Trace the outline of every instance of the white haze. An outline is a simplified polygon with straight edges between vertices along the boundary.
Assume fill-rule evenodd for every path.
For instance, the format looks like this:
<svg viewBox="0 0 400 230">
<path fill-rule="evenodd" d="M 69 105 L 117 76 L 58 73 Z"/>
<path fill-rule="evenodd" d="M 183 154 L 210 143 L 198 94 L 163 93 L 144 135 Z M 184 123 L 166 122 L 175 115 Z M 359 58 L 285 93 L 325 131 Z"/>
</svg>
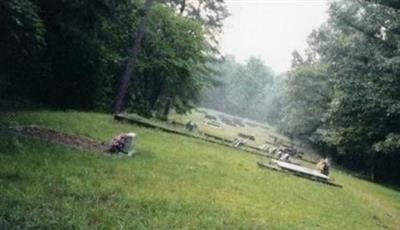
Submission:
<svg viewBox="0 0 400 230">
<path fill-rule="evenodd" d="M 285 71 L 290 68 L 291 54 L 294 49 L 301 51 L 306 48 L 306 40 L 308 35 L 328 18 L 327 12 L 328 8 L 327 0 L 226 0 L 231 16 L 225 21 L 224 32 L 222 36 L 220 45 L 222 53 L 235 56 L 236 60 L 240 62 L 244 62 L 251 56 L 259 57 L 277 73 Z"/>
</svg>

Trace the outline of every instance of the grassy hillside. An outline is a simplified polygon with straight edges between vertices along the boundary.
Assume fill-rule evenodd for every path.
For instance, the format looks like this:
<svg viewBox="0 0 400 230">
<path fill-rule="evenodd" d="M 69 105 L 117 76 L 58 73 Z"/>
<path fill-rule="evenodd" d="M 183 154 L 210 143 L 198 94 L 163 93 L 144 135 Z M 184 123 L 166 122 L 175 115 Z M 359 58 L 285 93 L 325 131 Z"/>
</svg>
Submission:
<svg viewBox="0 0 400 230">
<path fill-rule="evenodd" d="M 194 229 L 198 228 L 217 229 L 383 229 L 396 229 L 400 224 L 400 193 L 381 186 L 360 180 L 334 170 L 332 175 L 344 188 L 340 189 L 289 175 L 257 168 L 256 162 L 262 158 L 237 150 L 187 137 L 168 134 L 162 132 L 114 122 L 110 116 L 92 113 L 39 111 L 34 112 L 0 113 L 0 124 L 9 126 L 34 124 L 48 127 L 69 133 L 78 134 L 106 142 L 120 132 L 132 131 L 138 133 L 138 154 L 131 158 L 111 156 L 72 149 L 39 141 L 0 135 L 0 229 L 28 227 L 54 229 L 65 228 L 97 228 L 178 229 Z"/>
<path fill-rule="evenodd" d="M 253 121 L 250 122 L 258 125 L 256 126 L 250 126 L 246 123 L 251 121 L 247 119 L 239 119 L 244 121 L 244 127 L 238 126 L 234 127 L 224 124 L 221 120 L 219 115 L 230 116 L 226 114 L 209 109 L 202 108 L 201 111 L 205 112 L 209 115 L 216 116 L 218 120 L 222 127 L 221 129 L 217 129 L 204 123 L 204 117 L 206 116 L 198 111 L 194 110 L 189 114 L 179 115 L 181 114 L 173 114 L 169 116 L 170 120 L 179 122 L 185 124 L 190 120 L 197 123 L 201 131 L 207 133 L 225 138 L 231 140 L 235 139 L 238 135 L 238 133 L 242 133 L 247 135 L 251 135 L 255 137 L 255 140 L 249 140 L 246 144 L 256 147 L 265 144 L 266 140 L 272 141 L 272 136 L 277 137 L 279 142 L 289 143 L 290 142 L 286 137 L 281 135 L 273 128 L 266 124 L 260 124 Z"/>
<path fill-rule="evenodd" d="M 293 146 L 298 150 L 304 153 L 303 158 L 313 161 L 317 161 L 321 158 L 314 151 L 298 141 L 292 140 L 278 132 L 275 128 L 266 123 L 260 123 L 249 119 L 239 118 L 244 126 L 232 126 L 228 125 L 222 121 L 221 117 L 231 118 L 234 116 L 221 112 L 204 108 L 193 110 L 189 113 L 185 114 L 181 114 L 173 113 L 169 115 L 168 120 L 182 124 L 185 124 L 189 121 L 195 122 L 198 126 L 200 132 L 223 138 L 232 141 L 237 138 L 239 133 L 249 135 L 255 137 L 255 140 L 248 140 L 245 146 L 256 148 L 265 144 L 270 148 L 278 147 L 282 145 Z M 213 116 L 217 118 L 217 122 L 221 125 L 221 128 L 216 128 L 206 124 L 205 114 Z M 133 115 L 136 119 L 138 117 Z M 159 122 L 153 120 L 153 122 Z"/>
</svg>

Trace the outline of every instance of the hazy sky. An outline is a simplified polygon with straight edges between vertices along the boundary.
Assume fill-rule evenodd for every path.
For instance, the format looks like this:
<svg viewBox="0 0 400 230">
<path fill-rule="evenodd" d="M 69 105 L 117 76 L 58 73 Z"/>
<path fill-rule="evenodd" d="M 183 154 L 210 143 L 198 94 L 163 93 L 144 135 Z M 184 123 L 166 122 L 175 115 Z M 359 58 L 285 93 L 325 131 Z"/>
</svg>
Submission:
<svg viewBox="0 0 400 230">
<path fill-rule="evenodd" d="M 229 54 L 234 55 L 237 61 L 243 62 L 253 55 L 262 58 L 267 65 L 271 66 L 274 71 L 278 73 L 289 69 L 292 51 L 296 49 L 302 51 L 306 46 L 306 42 L 307 36 L 327 19 L 327 11 L 328 7 L 327 0 L 226 0 L 231 16 L 226 19 L 220 46 L 223 54 Z"/>
</svg>

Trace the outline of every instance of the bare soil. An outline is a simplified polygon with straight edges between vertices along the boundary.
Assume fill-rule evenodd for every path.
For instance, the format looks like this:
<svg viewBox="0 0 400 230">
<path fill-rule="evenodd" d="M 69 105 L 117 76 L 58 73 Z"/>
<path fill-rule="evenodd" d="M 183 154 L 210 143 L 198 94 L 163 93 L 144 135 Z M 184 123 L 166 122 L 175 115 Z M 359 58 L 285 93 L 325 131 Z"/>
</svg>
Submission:
<svg viewBox="0 0 400 230">
<path fill-rule="evenodd" d="M 93 151 L 100 152 L 107 152 L 108 147 L 107 145 L 96 140 L 91 139 L 86 137 L 64 133 L 51 129 L 43 127 L 37 126 L 19 126 L 17 127 L 0 127 L 0 133 L 11 134 L 18 136 L 21 136 L 41 140 L 66 146 L 80 149 Z"/>
</svg>

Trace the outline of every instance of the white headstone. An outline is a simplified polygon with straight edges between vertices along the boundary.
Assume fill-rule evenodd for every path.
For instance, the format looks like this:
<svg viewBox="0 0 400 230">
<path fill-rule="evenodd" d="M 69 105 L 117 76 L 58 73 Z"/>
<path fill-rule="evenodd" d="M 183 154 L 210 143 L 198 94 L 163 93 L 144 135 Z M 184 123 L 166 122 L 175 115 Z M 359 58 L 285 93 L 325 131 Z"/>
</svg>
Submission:
<svg viewBox="0 0 400 230">
<path fill-rule="evenodd" d="M 123 152 L 129 156 L 132 156 L 136 151 L 136 133 L 129 133 L 128 132 L 127 137 L 123 150 Z"/>
</svg>

